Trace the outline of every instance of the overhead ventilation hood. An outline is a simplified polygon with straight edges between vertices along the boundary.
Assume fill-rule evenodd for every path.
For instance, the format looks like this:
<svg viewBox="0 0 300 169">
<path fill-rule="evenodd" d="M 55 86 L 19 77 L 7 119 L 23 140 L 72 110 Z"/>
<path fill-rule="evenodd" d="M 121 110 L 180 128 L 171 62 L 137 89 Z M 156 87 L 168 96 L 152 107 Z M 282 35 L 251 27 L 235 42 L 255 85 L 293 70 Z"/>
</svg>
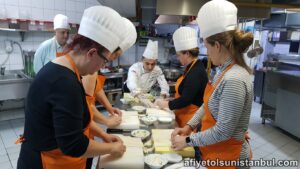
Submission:
<svg viewBox="0 0 300 169">
<path fill-rule="evenodd" d="M 110 7 L 117 11 L 123 16 L 129 18 L 136 17 L 136 0 L 97 0 L 101 5 Z"/>
<path fill-rule="evenodd" d="M 196 17 L 191 16 L 187 16 L 171 15 L 158 15 L 160 16 L 156 19 L 155 24 L 175 24 L 184 25 L 197 24 L 195 19 Z"/>
<path fill-rule="evenodd" d="M 263 21 L 263 27 L 276 28 L 291 28 L 295 27 L 296 28 L 300 28 L 300 13 L 280 13 L 276 14 L 272 14 L 270 18 Z"/>
<path fill-rule="evenodd" d="M 164 15 L 171 15 L 192 16 L 197 16 L 197 14 L 199 10 L 205 3 L 209 1 L 210 0 L 157 0 L 157 14 Z M 258 8 L 253 5 L 257 3 L 257 1 L 255 0 L 243 0 L 237 2 L 243 2 L 241 3 L 236 3 L 239 10 L 238 11 L 238 16 L 241 18 L 256 18 L 261 19 L 268 18 L 270 15 L 270 7 L 266 6 Z M 267 1 L 271 1 L 269 0 L 264 0 Z M 248 5 L 251 4 L 252 6 Z"/>
</svg>

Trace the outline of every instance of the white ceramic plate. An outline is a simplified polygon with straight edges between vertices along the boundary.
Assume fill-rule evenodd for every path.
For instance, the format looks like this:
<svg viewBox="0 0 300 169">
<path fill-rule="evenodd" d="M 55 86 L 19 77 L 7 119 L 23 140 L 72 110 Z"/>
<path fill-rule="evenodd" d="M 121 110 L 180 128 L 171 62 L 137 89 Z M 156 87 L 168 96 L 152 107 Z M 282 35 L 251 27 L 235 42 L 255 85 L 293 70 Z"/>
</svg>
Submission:
<svg viewBox="0 0 300 169">
<path fill-rule="evenodd" d="M 161 168 L 168 163 L 168 161 L 163 155 L 159 154 L 150 154 L 146 156 L 145 156 L 144 160 L 147 165 L 152 169 L 159 169 Z"/>
<path fill-rule="evenodd" d="M 136 111 L 141 112 L 145 111 L 147 109 L 143 106 L 133 106 L 132 109 Z"/>
<path fill-rule="evenodd" d="M 172 122 L 172 118 L 170 117 L 159 117 L 158 120 L 159 122 L 164 123 L 171 123 Z"/>
<path fill-rule="evenodd" d="M 157 118 L 154 116 L 145 116 L 140 119 L 147 125 L 150 125 L 157 121 Z"/>
<path fill-rule="evenodd" d="M 182 161 L 182 156 L 175 153 L 166 153 L 168 154 L 163 154 L 163 156 L 165 156 L 167 158 L 168 162 L 173 163 L 177 163 L 181 161 Z"/>
<path fill-rule="evenodd" d="M 146 130 L 139 129 L 137 130 L 133 130 L 131 133 L 132 136 L 134 137 L 141 138 L 143 140 L 149 136 L 150 134 L 150 132 Z"/>
</svg>

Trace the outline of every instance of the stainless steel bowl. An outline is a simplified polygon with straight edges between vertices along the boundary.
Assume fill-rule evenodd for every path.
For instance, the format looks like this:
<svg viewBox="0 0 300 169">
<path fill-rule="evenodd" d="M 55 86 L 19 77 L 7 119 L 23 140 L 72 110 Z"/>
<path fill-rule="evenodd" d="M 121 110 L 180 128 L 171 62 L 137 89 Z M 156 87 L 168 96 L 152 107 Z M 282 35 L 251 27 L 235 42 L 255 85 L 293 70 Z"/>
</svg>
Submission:
<svg viewBox="0 0 300 169">
<path fill-rule="evenodd" d="M 163 72 L 164 74 L 166 79 L 169 80 L 174 81 L 178 79 L 182 74 L 183 73 L 179 70 L 172 68 L 168 69 L 170 68 L 166 69 L 165 68 Z"/>
</svg>

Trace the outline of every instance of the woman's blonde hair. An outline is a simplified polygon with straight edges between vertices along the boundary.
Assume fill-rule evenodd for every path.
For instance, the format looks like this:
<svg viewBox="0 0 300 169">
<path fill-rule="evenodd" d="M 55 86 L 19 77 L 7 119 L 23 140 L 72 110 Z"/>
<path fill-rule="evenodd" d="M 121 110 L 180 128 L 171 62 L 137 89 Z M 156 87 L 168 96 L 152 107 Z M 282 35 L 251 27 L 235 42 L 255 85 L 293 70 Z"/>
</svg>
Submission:
<svg viewBox="0 0 300 169">
<path fill-rule="evenodd" d="M 250 67 L 246 64 L 244 59 L 243 57 L 243 53 L 245 53 L 249 47 L 253 42 L 253 35 L 252 33 L 239 30 L 233 30 L 231 31 L 223 32 L 215 35 L 209 36 L 211 37 L 206 38 L 207 43 L 208 43 L 213 46 L 215 45 L 215 42 L 218 42 L 226 48 L 230 52 L 231 56 L 236 63 L 247 70 L 249 73 L 253 73 Z"/>
</svg>

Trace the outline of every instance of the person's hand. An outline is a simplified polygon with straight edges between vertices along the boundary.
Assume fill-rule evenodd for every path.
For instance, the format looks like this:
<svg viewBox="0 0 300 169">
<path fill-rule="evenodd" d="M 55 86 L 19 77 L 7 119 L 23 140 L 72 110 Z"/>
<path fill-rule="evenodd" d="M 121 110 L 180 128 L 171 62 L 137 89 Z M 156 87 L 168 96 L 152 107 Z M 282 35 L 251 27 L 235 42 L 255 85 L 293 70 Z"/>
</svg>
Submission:
<svg viewBox="0 0 300 169">
<path fill-rule="evenodd" d="M 186 142 L 186 137 L 188 136 L 180 136 L 178 135 L 176 136 L 172 139 L 171 140 L 172 143 L 171 148 L 176 151 L 182 150 L 183 149 L 188 146 Z"/>
<path fill-rule="evenodd" d="M 112 115 L 115 115 L 122 116 L 122 111 L 117 108 L 112 107 L 110 110 L 107 111 Z"/>
<path fill-rule="evenodd" d="M 148 99 L 140 99 L 140 101 L 145 107 L 150 108 L 156 108 L 155 104 L 154 104 Z"/>
<path fill-rule="evenodd" d="M 119 137 L 115 135 L 105 133 L 105 134 L 101 136 L 103 137 L 101 137 L 104 141 L 108 143 L 115 142 L 122 142 L 123 143 L 122 139 Z"/>
<path fill-rule="evenodd" d="M 122 143 L 124 142 L 114 142 L 110 152 L 110 155 L 117 157 L 121 157 L 125 152 L 126 150 L 126 146 Z"/>
<path fill-rule="evenodd" d="M 169 104 L 169 102 L 163 99 L 156 99 L 155 103 L 153 104 L 159 107 L 161 109 L 169 108 L 168 102 Z"/>
<path fill-rule="evenodd" d="M 182 128 L 175 128 L 171 135 L 171 139 L 175 139 L 174 138 L 179 135 L 180 136 L 187 136 L 191 134 L 192 130 L 187 124 L 186 126 L 185 126 Z"/>
<path fill-rule="evenodd" d="M 122 139 L 119 137 L 115 135 L 109 134 L 108 133 L 108 137 L 111 143 L 112 142 L 122 142 L 123 143 Z"/>
<path fill-rule="evenodd" d="M 161 94 L 160 97 L 164 99 L 168 98 L 167 97 L 167 95 L 165 94 Z"/>
<path fill-rule="evenodd" d="M 123 119 L 119 116 L 114 114 L 114 115 L 109 116 L 107 119 L 106 125 L 108 128 L 112 128 L 117 126 L 121 124 L 122 120 Z"/>
</svg>

